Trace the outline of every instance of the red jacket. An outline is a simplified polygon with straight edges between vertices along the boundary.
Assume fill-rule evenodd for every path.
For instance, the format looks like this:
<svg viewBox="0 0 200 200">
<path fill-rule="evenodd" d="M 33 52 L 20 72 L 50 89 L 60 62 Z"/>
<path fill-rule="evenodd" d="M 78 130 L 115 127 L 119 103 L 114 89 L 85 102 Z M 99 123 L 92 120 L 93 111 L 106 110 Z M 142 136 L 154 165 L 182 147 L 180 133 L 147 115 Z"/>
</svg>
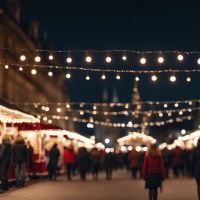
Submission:
<svg viewBox="0 0 200 200">
<path fill-rule="evenodd" d="M 173 160 L 173 164 L 176 165 L 182 165 L 183 164 L 183 160 L 182 151 L 180 147 L 176 147 L 173 152 L 173 156 L 174 156 Z"/>
<path fill-rule="evenodd" d="M 147 155 L 144 160 L 143 167 L 143 177 L 145 178 L 147 174 L 153 173 L 157 173 L 161 174 L 162 178 L 166 177 L 165 176 L 165 170 L 163 162 L 162 156 L 158 155 L 155 156 L 151 155 Z"/>
<path fill-rule="evenodd" d="M 64 152 L 63 159 L 64 164 L 70 163 L 68 164 L 74 164 L 76 160 L 76 155 L 74 151 L 75 150 L 70 149 L 66 149 Z"/>
</svg>

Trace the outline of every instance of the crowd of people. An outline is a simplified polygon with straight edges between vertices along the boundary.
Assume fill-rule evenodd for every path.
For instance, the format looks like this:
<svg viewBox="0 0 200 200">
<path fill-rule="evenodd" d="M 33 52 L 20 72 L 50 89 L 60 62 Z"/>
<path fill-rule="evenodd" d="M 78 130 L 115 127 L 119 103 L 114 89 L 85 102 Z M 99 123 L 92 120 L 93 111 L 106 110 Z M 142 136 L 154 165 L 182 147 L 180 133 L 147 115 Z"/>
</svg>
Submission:
<svg viewBox="0 0 200 200">
<path fill-rule="evenodd" d="M 79 174 L 82 181 L 86 181 L 88 173 L 91 173 L 94 180 L 98 180 L 99 176 L 99 172 L 105 171 L 105 178 L 110 181 L 112 178 L 113 171 L 117 169 L 127 169 L 128 173 L 130 171 L 133 179 L 142 178 L 145 180 L 145 186 L 149 191 L 149 200 L 156 200 L 158 195 L 158 187 L 162 188 L 162 181 L 167 178 L 188 176 L 187 177 L 194 176 L 196 179 L 199 198 L 200 200 L 200 139 L 197 146 L 194 150 L 184 150 L 177 146 L 173 150 L 163 149 L 161 152 L 156 145 L 152 145 L 147 152 L 142 151 L 138 152 L 134 147 L 130 152 L 123 153 L 118 150 L 112 152 L 108 152 L 94 148 L 89 151 L 83 147 L 79 148 L 77 152 L 74 150 L 73 146 L 68 147 L 64 147 L 62 154 L 56 143 L 51 148 L 47 153 L 48 162 L 47 167 L 49 178 L 52 180 L 56 180 L 59 170 L 64 169 L 68 181 L 72 181 L 75 175 Z M 24 138 L 18 135 L 14 143 L 11 140 L 10 135 L 5 134 L 2 139 L 2 143 L 0 147 L 0 173 L 1 187 L 2 191 L 7 191 L 9 188 L 8 174 L 10 166 L 14 166 L 15 178 L 15 183 L 16 187 L 24 187 L 27 175 L 27 164 L 29 167 L 29 171 L 34 172 L 33 165 L 34 163 L 33 158 L 34 152 L 30 142 L 25 142 Z M 59 163 L 63 163 L 61 167 Z"/>
</svg>

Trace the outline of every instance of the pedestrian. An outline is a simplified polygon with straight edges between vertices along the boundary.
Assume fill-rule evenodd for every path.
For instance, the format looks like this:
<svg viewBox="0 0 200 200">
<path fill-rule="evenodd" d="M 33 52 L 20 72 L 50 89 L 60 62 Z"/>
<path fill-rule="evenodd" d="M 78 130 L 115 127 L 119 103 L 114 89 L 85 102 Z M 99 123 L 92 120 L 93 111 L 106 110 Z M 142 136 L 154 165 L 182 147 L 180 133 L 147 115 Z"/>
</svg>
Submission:
<svg viewBox="0 0 200 200">
<path fill-rule="evenodd" d="M 68 180 L 71 181 L 72 171 L 73 173 L 73 168 L 75 164 L 76 160 L 76 155 L 74 151 L 73 146 L 72 146 L 68 148 L 66 147 L 64 148 L 63 161 L 66 171 L 66 175 Z"/>
<path fill-rule="evenodd" d="M 106 180 L 110 180 L 112 179 L 112 175 L 113 169 L 115 165 L 115 155 L 111 152 L 107 153 L 104 155 L 104 164 L 106 175 Z"/>
<path fill-rule="evenodd" d="M 181 173 L 183 177 L 184 175 L 184 164 L 183 155 L 184 157 L 182 149 L 178 146 L 177 145 L 173 151 L 173 160 L 174 176 L 176 177 L 180 177 Z"/>
<path fill-rule="evenodd" d="M 16 141 L 13 146 L 13 159 L 15 167 L 16 187 L 23 187 L 25 185 L 26 173 L 26 168 L 27 154 L 27 150 L 24 139 L 23 138 L 21 135 L 18 135 Z"/>
<path fill-rule="evenodd" d="M 33 158 L 34 150 L 30 142 L 31 141 L 28 141 L 26 147 L 27 145 L 27 161 L 29 172 L 29 177 L 32 178 L 35 176 L 34 169 L 34 163 Z"/>
<path fill-rule="evenodd" d="M 159 150 L 156 145 L 151 145 L 149 150 L 145 157 L 143 167 L 143 175 L 145 182 L 145 188 L 149 190 L 149 200 L 157 200 L 158 192 L 158 188 L 162 188 L 162 181 L 164 180 L 165 176 L 165 171 L 163 161 L 163 159 Z"/>
<path fill-rule="evenodd" d="M 137 178 L 137 173 L 139 172 L 140 162 L 139 164 L 140 156 L 141 156 L 140 153 L 135 150 L 135 148 L 133 148 L 130 153 L 129 152 L 128 158 L 130 165 L 131 172 L 132 174 L 132 178 Z"/>
<path fill-rule="evenodd" d="M 60 155 L 60 152 L 58 148 L 56 142 L 52 147 L 49 152 L 49 161 L 48 166 L 49 178 L 52 180 L 56 180 L 57 175 L 56 172 L 58 167 L 58 163 Z"/>
<path fill-rule="evenodd" d="M 8 173 L 10 165 L 12 150 L 11 140 L 10 135 L 6 134 L 5 134 L 2 139 L 2 144 L 0 148 L 0 174 L 1 186 L 2 192 L 8 191 L 9 189 L 8 177 Z"/>
<path fill-rule="evenodd" d="M 193 150 L 191 157 L 191 160 L 193 168 L 194 176 L 196 180 L 197 187 L 198 199 L 200 200 L 200 138 L 197 143 L 197 147 Z"/>
<path fill-rule="evenodd" d="M 87 171 L 89 170 L 89 155 L 86 148 L 84 147 L 83 147 L 79 148 L 79 149 L 77 157 L 77 163 L 80 175 L 81 180 L 84 181 L 86 180 Z"/>
<path fill-rule="evenodd" d="M 100 158 L 100 153 L 97 148 L 93 148 L 90 154 L 91 166 L 93 178 L 94 180 L 98 180 L 98 176 L 100 168 L 100 162 L 101 156 Z"/>
</svg>

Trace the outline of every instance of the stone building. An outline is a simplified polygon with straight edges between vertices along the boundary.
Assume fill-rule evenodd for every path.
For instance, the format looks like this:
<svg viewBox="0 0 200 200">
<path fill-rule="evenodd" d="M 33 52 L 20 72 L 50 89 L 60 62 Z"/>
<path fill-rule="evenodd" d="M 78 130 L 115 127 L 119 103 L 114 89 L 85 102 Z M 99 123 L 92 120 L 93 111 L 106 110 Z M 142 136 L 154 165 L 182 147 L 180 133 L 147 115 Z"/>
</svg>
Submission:
<svg viewBox="0 0 200 200">
<path fill-rule="evenodd" d="M 5 69 L 5 64 L 11 64 L 20 63 L 20 55 L 23 53 L 26 57 L 26 61 L 23 63 L 34 63 L 34 57 L 37 56 L 33 53 L 37 49 L 42 48 L 42 43 L 38 42 L 39 26 L 39 22 L 32 22 L 30 25 L 28 30 L 24 30 L 20 25 L 21 24 L 20 13 L 20 0 L 7 0 L 7 9 L 0 8 L 0 65 L 1 70 L 0 77 L 0 98 L 5 100 L 8 102 L 61 102 L 66 101 L 67 98 L 65 90 L 64 77 L 60 72 L 59 76 L 49 77 L 47 71 L 43 70 L 37 72 L 35 76 L 30 73 L 31 68 L 27 67 L 23 67 L 23 71 L 20 71 L 18 66 L 9 66 L 9 69 Z M 72 129 L 67 122 L 62 121 L 56 124 L 60 125 L 64 128 Z M 29 49 L 25 52 L 19 51 L 19 49 Z"/>
</svg>

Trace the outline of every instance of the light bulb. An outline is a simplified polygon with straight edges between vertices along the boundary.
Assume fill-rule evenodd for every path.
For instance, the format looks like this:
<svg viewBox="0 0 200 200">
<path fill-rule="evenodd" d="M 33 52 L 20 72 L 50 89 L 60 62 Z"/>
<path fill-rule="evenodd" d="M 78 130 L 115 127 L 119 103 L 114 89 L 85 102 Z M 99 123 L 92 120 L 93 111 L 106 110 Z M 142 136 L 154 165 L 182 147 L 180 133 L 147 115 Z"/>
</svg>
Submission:
<svg viewBox="0 0 200 200">
<path fill-rule="evenodd" d="M 19 67 L 19 71 L 23 71 L 23 68 L 21 67 Z"/>
<path fill-rule="evenodd" d="M 47 121 L 49 119 L 47 117 L 43 117 L 43 121 Z"/>
<path fill-rule="evenodd" d="M 31 72 L 32 75 L 36 75 L 37 74 L 37 70 L 36 69 L 32 69 Z"/>
<path fill-rule="evenodd" d="M 57 112 L 59 113 L 63 110 L 61 108 L 57 108 Z"/>
<path fill-rule="evenodd" d="M 145 59 L 144 57 L 140 59 L 140 63 L 143 65 L 146 64 L 146 57 Z"/>
<path fill-rule="evenodd" d="M 86 80 L 90 80 L 90 76 L 88 74 L 86 77 Z"/>
<path fill-rule="evenodd" d="M 81 116 L 85 114 L 84 113 L 83 111 L 80 111 L 80 114 Z"/>
<path fill-rule="evenodd" d="M 164 108 L 167 108 L 168 106 L 168 104 L 164 104 Z"/>
<path fill-rule="evenodd" d="M 105 80 L 106 78 L 105 74 L 104 73 L 101 77 L 102 80 Z"/>
<path fill-rule="evenodd" d="M 164 63 L 164 59 L 161 55 L 158 59 L 158 63 L 160 63 L 160 64 Z"/>
<path fill-rule="evenodd" d="M 48 121 L 49 124 L 52 124 L 52 120 L 50 118 Z"/>
<path fill-rule="evenodd" d="M 116 76 L 117 81 L 118 80 L 122 79 L 121 78 L 119 74 L 117 75 Z"/>
<path fill-rule="evenodd" d="M 40 56 L 36 56 L 35 58 L 35 62 L 40 62 L 41 61 L 41 57 Z"/>
<path fill-rule="evenodd" d="M 49 60 L 53 60 L 54 59 L 53 55 L 49 55 L 48 59 L 49 57 Z"/>
<path fill-rule="evenodd" d="M 175 107 L 179 107 L 179 104 L 177 103 L 174 104 Z"/>
<path fill-rule="evenodd" d="M 198 57 L 197 62 L 200 66 L 200 58 L 199 59 Z"/>
<path fill-rule="evenodd" d="M 152 81 L 155 81 L 153 82 L 157 81 L 157 77 L 158 76 L 154 75 L 151 77 Z"/>
<path fill-rule="evenodd" d="M 48 74 L 48 76 L 51 76 L 49 77 L 53 76 L 53 72 L 51 71 L 49 71 Z"/>
<path fill-rule="evenodd" d="M 179 54 L 177 57 L 177 58 L 179 61 L 183 61 L 184 58 L 182 54 Z"/>
<path fill-rule="evenodd" d="M 138 82 L 140 79 L 137 75 L 135 78 L 135 82 L 136 80 Z"/>
<path fill-rule="evenodd" d="M 5 65 L 5 69 L 9 69 L 9 65 Z"/>
<path fill-rule="evenodd" d="M 69 73 L 67 73 L 66 76 L 67 79 L 70 79 L 71 78 L 71 74 Z"/>
<path fill-rule="evenodd" d="M 179 115 L 183 115 L 183 111 L 179 111 Z"/>
<path fill-rule="evenodd" d="M 191 77 L 188 77 L 186 78 L 187 82 L 191 82 Z"/>
<path fill-rule="evenodd" d="M 25 55 L 21 55 L 20 58 L 20 59 L 22 62 L 26 60 L 26 56 Z"/>
<path fill-rule="evenodd" d="M 69 56 L 66 60 L 67 63 L 72 63 L 72 58 L 70 57 Z"/>
<path fill-rule="evenodd" d="M 173 75 L 171 76 L 170 77 L 170 81 L 172 82 L 176 82 L 176 77 L 177 76 Z"/>
<path fill-rule="evenodd" d="M 89 56 L 87 56 L 85 60 L 86 60 L 86 62 L 90 63 L 92 60 L 93 59 Z"/>
<path fill-rule="evenodd" d="M 109 63 L 112 61 L 112 58 L 109 56 L 106 57 L 106 62 Z"/>
<path fill-rule="evenodd" d="M 49 107 L 45 107 L 44 111 L 45 110 L 47 112 L 50 110 Z"/>
<path fill-rule="evenodd" d="M 124 56 L 122 56 L 122 60 L 125 61 L 127 60 L 127 58 L 124 54 Z"/>
</svg>

